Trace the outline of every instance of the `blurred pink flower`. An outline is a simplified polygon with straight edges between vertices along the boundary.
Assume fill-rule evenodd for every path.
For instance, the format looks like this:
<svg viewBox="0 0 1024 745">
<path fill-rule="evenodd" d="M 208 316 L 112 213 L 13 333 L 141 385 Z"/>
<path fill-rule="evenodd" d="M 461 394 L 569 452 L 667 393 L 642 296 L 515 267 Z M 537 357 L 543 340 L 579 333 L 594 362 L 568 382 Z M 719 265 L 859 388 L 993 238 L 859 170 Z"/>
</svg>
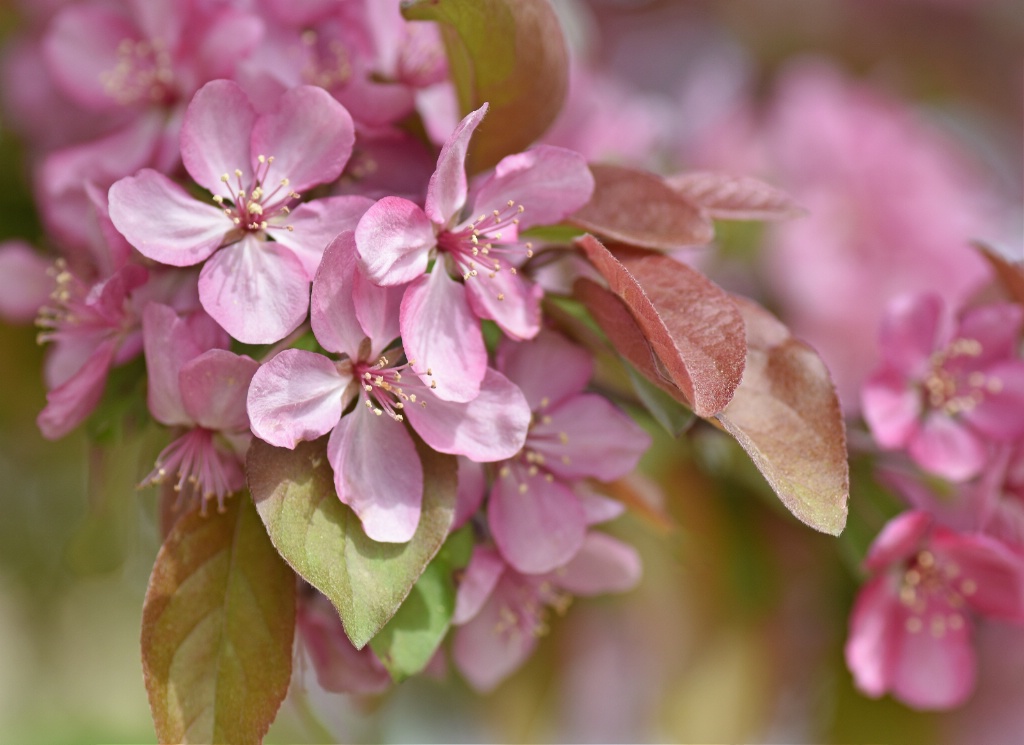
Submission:
<svg viewBox="0 0 1024 745">
<path fill-rule="evenodd" d="M 50 271 L 52 264 L 25 242 L 18 240 L 0 241 L 0 319 L 12 323 L 24 323 L 32 321 L 49 298 L 54 284 Z"/>
</svg>

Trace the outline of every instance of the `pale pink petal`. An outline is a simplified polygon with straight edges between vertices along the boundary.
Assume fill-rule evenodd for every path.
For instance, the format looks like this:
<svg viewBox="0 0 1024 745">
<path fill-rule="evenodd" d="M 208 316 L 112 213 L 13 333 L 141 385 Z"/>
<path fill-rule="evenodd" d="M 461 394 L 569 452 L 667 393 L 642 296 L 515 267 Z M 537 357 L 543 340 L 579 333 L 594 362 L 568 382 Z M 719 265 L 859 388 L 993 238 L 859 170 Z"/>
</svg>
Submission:
<svg viewBox="0 0 1024 745">
<path fill-rule="evenodd" d="M 342 502 L 350 506 L 359 518 L 367 536 L 376 542 L 403 543 L 409 541 L 415 533 L 420 518 L 423 487 L 422 466 L 414 444 L 404 425 L 385 416 L 378 416 L 366 408 L 358 406 L 352 413 L 342 418 L 332 433 L 328 445 L 328 457 L 334 470 L 334 480 L 338 495 Z"/>
<path fill-rule="evenodd" d="M 126 264 L 131 257 L 132 247 L 114 225 L 109 216 L 108 190 L 98 188 L 94 183 L 90 182 L 84 185 L 85 196 L 93 206 L 99 238 L 92 252 L 94 262 L 101 276 L 109 275 Z"/>
<path fill-rule="evenodd" d="M 336 610 L 321 596 L 317 595 L 301 604 L 296 615 L 296 628 L 315 669 L 319 685 L 326 690 L 338 693 L 375 694 L 385 692 L 390 686 L 392 681 L 387 671 L 368 645 L 361 650 L 356 650 L 346 635 Z"/>
<path fill-rule="evenodd" d="M 625 592 L 634 588 L 640 580 L 642 567 L 639 555 L 633 547 L 606 534 L 599 532 L 588 532 L 583 545 L 568 564 L 552 572 L 552 580 L 559 586 L 574 595 L 585 596 Z"/>
<path fill-rule="evenodd" d="M 504 374 L 521 389 L 533 411 L 556 405 L 570 396 L 580 392 L 586 387 L 593 369 L 593 358 L 586 350 L 572 343 L 556 332 L 543 330 L 532 341 L 521 343 L 504 341 L 499 348 L 497 356 L 497 369 Z"/>
<path fill-rule="evenodd" d="M 310 280 L 315 274 L 327 245 L 342 232 L 354 230 L 360 218 L 373 203 L 368 198 L 357 196 L 343 196 L 315 200 L 301 204 L 287 218 L 286 223 L 293 230 L 271 230 L 274 240 L 290 249 L 302 263 Z"/>
<path fill-rule="evenodd" d="M 179 372 L 185 363 L 205 351 L 197 345 L 186 321 L 180 318 L 173 308 L 157 303 L 151 303 L 146 306 L 143 316 L 143 334 L 147 373 L 147 402 L 149 410 L 157 421 L 168 426 L 192 426 L 196 422 L 185 409 L 179 384 Z"/>
<path fill-rule="evenodd" d="M 965 535 L 938 528 L 931 544 L 936 554 L 945 556 L 951 562 L 947 567 L 948 573 L 957 572 L 949 580 L 953 590 L 960 593 L 969 607 L 984 615 L 1017 623 L 1024 622 L 1024 558 L 995 539 L 982 535 Z"/>
<path fill-rule="evenodd" d="M 905 632 L 897 647 L 897 656 L 892 668 L 891 689 L 893 695 L 915 709 L 946 709 L 960 706 L 974 689 L 976 673 L 975 655 L 970 637 L 970 624 L 966 621 L 955 628 L 946 624 L 944 633 L 940 636 L 933 635 L 927 627 L 916 633 Z"/>
<path fill-rule="evenodd" d="M 105 7 L 97 3 L 88 3 L 65 7 L 53 20 L 43 42 L 43 51 L 48 70 L 63 92 L 79 104 L 92 109 L 112 109 L 120 106 L 113 94 L 117 89 L 106 87 L 115 83 L 111 75 L 118 63 L 118 45 L 124 41 L 134 42 L 139 39 L 139 31 L 127 17 L 110 7 Z"/>
<path fill-rule="evenodd" d="M 368 209 L 356 227 L 355 236 L 361 270 L 370 280 L 380 285 L 398 285 L 412 281 L 423 275 L 429 264 L 429 250 L 437 244 L 433 226 L 418 205 L 398 197 L 385 197 Z"/>
<path fill-rule="evenodd" d="M 212 349 L 187 362 L 181 369 L 179 375 L 181 394 L 184 406 L 190 417 L 200 426 L 217 431 L 235 432 L 249 430 L 249 422 L 246 410 L 246 399 L 251 380 L 260 365 L 251 358 L 220 349 Z"/>
<path fill-rule="evenodd" d="M 929 293 L 900 297 L 890 302 L 880 327 L 879 347 L 886 362 L 905 376 L 915 378 L 924 377 L 930 364 L 929 359 L 933 351 L 944 343 L 944 336 L 947 332 L 942 324 L 949 321 L 944 316 L 944 302 L 939 295 Z"/>
<path fill-rule="evenodd" d="M 310 284 L 301 262 L 286 249 L 272 242 L 262 241 L 252 236 L 247 236 L 240 241 L 220 250 L 205 263 L 199 277 L 199 296 L 205 310 L 236 339 L 246 344 L 264 344 L 280 341 L 305 320 L 309 306 Z"/>
<path fill-rule="evenodd" d="M 250 13 L 235 8 L 225 7 L 214 13 L 212 17 L 204 20 L 201 36 L 194 41 L 199 42 L 191 52 L 191 57 L 204 80 L 211 80 L 222 78 L 232 78 L 239 63 L 256 50 L 264 39 L 265 27 L 263 20 Z"/>
<path fill-rule="evenodd" d="M 124 178 L 112 185 L 109 192 L 110 219 L 119 232 L 143 255 L 161 263 L 182 267 L 197 264 L 210 256 L 221 244 L 232 225 L 220 209 L 197 201 L 164 175 L 151 169 L 142 169 L 137 175 Z"/>
<path fill-rule="evenodd" d="M 432 222 L 441 227 L 448 227 L 465 205 L 467 193 L 467 179 L 465 169 L 465 161 L 471 136 L 487 112 L 488 107 L 486 103 L 478 109 L 467 115 L 459 124 L 444 145 L 439 156 L 436 169 L 429 182 L 424 211 Z"/>
<path fill-rule="evenodd" d="M 1006 360 L 992 365 L 985 370 L 986 381 L 982 395 L 981 401 L 965 412 L 963 417 L 979 432 L 992 439 L 1005 442 L 1016 440 L 1024 436 L 1024 361 L 1016 360 Z"/>
<path fill-rule="evenodd" d="M 864 417 L 880 447 L 884 449 L 896 449 L 905 447 L 919 430 L 922 411 L 921 392 L 911 385 L 901 372 L 890 369 L 882 369 L 871 376 L 866 382 L 861 392 L 861 402 Z"/>
<path fill-rule="evenodd" d="M 292 190 L 303 191 L 316 185 L 333 181 L 340 175 L 351 154 L 354 141 L 354 127 L 349 112 L 324 89 L 314 86 L 300 86 L 289 90 L 279 100 L 277 111 L 259 117 L 252 129 L 251 150 L 253 158 L 262 155 L 275 158 L 269 168 L 266 183 L 268 187 L 276 184 L 286 177 Z"/>
<path fill-rule="evenodd" d="M 486 601 L 490 597 L 506 567 L 505 563 L 493 549 L 482 545 L 474 546 L 472 555 L 459 583 L 452 623 L 456 625 L 465 624 L 478 614 Z"/>
<path fill-rule="evenodd" d="M 456 630 L 453 642 L 452 652 L 455 663 L 466 680 L 480 693 L 489 692 L 524 663 L 536 646 L 537 637 L 533 628 L 521 628 L 517 625 L 510 628 L 505 614 L 507 606 L 503 591 L 507 587 L 514 593 L 514 581 L 509 579 L 507 572 L 490 599 L 473 619 Z"/>
<path fill-rule="evenodd" d="M 287 349 L 260 367 L 253 376 L 247 395 L 247 410 L 253 434 L 272 445 L 293 449 L 299 442 L 315 440 L 333 429 L 340 419 L 343 409 L 343 395 L 352 379 L 350 374 L 340 372 L 334 362 L 321 355 L 303 350 Z"/>
<path fill-rule="evenodd" d="M 405 286 L 390 286 L 384 287 L 373 284 L 355 268 L 353 284 L 353 301 L 355 308 L 355 313 L 360 325 L 371 342 L 369 360 L 375 360 L 396 339 L 400 336 L 400 310 L 405 291 Z"/>
<path fill-rule="evenodd" d="M 575 485 L 574 490 L 580 498 L 588 526 L 594 525 L 610 521 L 624 514 L 626 508 L 623 503 L 597 493 L 584 482 Z"/>
<path fill-rule="evenodd" d="M 515 569 L 528 575 L 548 572 L 567 563 L 583 546 L 586 530 L 585 513 L 578 497 L 572 490 L 557 480 L 548 482 L 541 473 L 531 477 L 522 469 L 512 465 L 505 476 L 498 478 L 492 488 L 488 506 L 488 521 L 494 540 L 504 559 Z"/>
<path fill-rule="evenodd" d="M 544 411 L 545 416 L 534 426 L 529 435 L 530 448 L 543 455 L 545 468 L 557 476 L 570 481 L 590 477 L 608 481 L 624 476 L 635 469 L 639 460 L 651 443 L 650 436 L 630 418 L 603 397 L 595 394 L 578 394 Z"/>
<path fill-rule="evenodd" d="M 486 476 L 483 465 L 464 457 L 458 457 L 458 482 L 456 500 L 456 509 L 451 531 L 455 531 L 469 520 L 476 513 L 483 501 L 486 489 Z"/>
<path fill-rule="evenodd" d="M 312 285 L 311 309 L 310 313 L 312 329 L 319 343 L 327 350 L 335 353 L 348 355 L 350 359 L 358 360 L 360 347 L 366 335 L 357 318 L 354 305 L 353 290 L 356 274 L 355 244 L 352 231 L 348 231 L 339 235 L 328 245 Z"/>
<path fill-rule="evenodd" d="M 54 279 L 48 273 L 52 263 L 32 249 L 31 245 L 19 240 L 0 242 L 0 318 L 12 323 L 22 323 L 31 322 L 37 315 L 41 306 L 47 302 L 54 287 Z"/>
<path fill-rule="evenodd" d="M 507 268 L 497 272 L 491 277 L 483 270 L 465 283 L 467 297 L 474 312 L 478 317 L 495 321 L 507 336 L 515 340 L 532 339 L 540 330 L 540 305 L 543 294 L 543 288 L 518 274 L 513 275 Z"/>
<path fill-rule="evenodd" d="M 888 522 L 872 543 L 864 562 L 866 568 L 872 571 L 879 571 L 911 556 L 919 550 L 932 524 L 932 518 L 924 511 L 908 511 L 900 514 Z"/>
<path fill-rule="evenodd" d="M 953 481 L 959 482 L 969 480 L 981 472 L 989 457 L 989 452 L 984 442 L 965 425 L 943 414 L 936 413 L 927 416 L 919 430 L 908 446 L 908 452 L 915 462 L 925 470 Z"/>
<path fill-rule="evenodd" d="M 76 373 L 60 386 L 47 393 L 47 404 L 37 418 L 37 424 L 46 439 L 57 439 L 71 432 L 89 416 L 101 400 L 107 377 L 116 350 L 117 342 L 114 338 L 99 345 Z"/>
<path fill-rule="evenodd" d="M 962 338 L 974 339 L 981 343 L 981 354 L 974 358 L 974 364 L 984 366 L 989 363 L 1015 356 L 1020 337 L 1021 327 L 1024 322 L 1024 307 L 1010 303 L 993 303 L 965 311 L 960 321 L 957 335 Z"/>
<path fill-rule="evenodd" d="M 898 612 L 898 602 L 890 585 L 891 581 L 888 576 L 881 575 L 868 582 L 859 593 L 851 613 L 849 635 L 844 648 L 846 663 L 854 677 L 858 689 L 867 695 L 876 698 L 881 696 L 890 688 L 900 640 L 905 632 L 901 625 L 902 618 Z"/>
<path fill-rule="evenodd" d="M 434 394 L 445 400 L 463 402 L 471 400 L 477 396 L 487 368 L 487 352 L 478 320 L 469 307 L 463 286 L 450 278 L 440 261 L 431 273 L 416 280 L 406 290 L 401 306 L 400 321 L 403 343 L 408 358 L 413 364 L 413 369 L 427 385 L 435 384 Z"/>
<path fill-rule="evenodd" d="M 244 91 L 235 82 L 228 80 L 215 80 L 206 84 L 196 93 L 187 109 L 181 131 L 181 152 L 184 165 L 194 180 L 212 193 L 228 197 L 237 190 L 236 171 L 241 171 L 240 182 L 248 190 L 253 178 L 250 150 L 250 136 L 256 120 L 256 113 Z M 229 175 L 230 189 L 220 179 L 225 173 Z"/>
<path fill-rule="evenodd" d="M 418 397 L 424 405 L 408 405 L 403 411 L 416 431 L 431 447 L 440 452 L 466 456 L 478 462 L 490 462 L 507 459 L 519 452 L 523 446 L 530 421 L 529 407 L 517 387 L 495 371 L 487 370 L 478 397 L 467 403 L 449 402 L 432 395 L 424 388 L 418 391 Z M 406 385 L 407 392 L 414 390 L 413 385 Z"/>
<path fill-rule="evenodd" d="M 472 214 L 484 214 L 494 210 L 505 211 L 509 200 L 525 208 L 519 216 L 519 231 L 535 226 L 556 224 L 590 201 L 594 188 L 594 179 L 583 156 L 571 150 L 547 145 L 539 145 L 525 152 L 507 156 L 498 163 L 493 174 L 474 195 Z"/>
</svg>

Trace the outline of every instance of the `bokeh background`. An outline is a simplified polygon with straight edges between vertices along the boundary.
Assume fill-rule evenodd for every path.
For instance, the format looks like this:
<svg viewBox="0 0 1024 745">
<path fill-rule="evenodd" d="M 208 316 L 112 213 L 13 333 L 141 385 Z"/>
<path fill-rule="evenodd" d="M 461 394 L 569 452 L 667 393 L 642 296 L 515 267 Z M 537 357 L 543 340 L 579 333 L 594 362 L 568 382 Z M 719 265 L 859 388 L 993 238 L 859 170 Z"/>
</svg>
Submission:
<svg viewBox="0 0 1024 745">
<path fill-rule="evenodd" d="M 816 346 L 832 366 L 851 420 L 851 448 L 858 448 L 856 384 L 872 366 L 874 324 L 887 296 L 927 286 L 955 297 L 985 272 L 966 243 L 979 237 L 1021 257 L 1023 9 L 1017 0 L 694 0 L 554 0 L 574 50 L 573 93 L 549 140 L 581 149 L 592 159 L 640 165 L 666 174 L 696 167 L 754 174 L 790 191 L 811 214 L 781 228 L 736 223 L 721 228 L 717 244 L 693 259 L 725 286 L 760 298 Z M 858 582 L 858 557 L 896 505 L 855 467 L 849 530 L 838 540 L 815 533 L 789 517 L 736 446 L 701 424 L 677 442 L 650 424 L 657 441 L 628 496 L 640 505 L 612 528 L 639 548 L 646 564 L 641 587 L 624 597 L 576 601 L 525 668 L 488 697 L 475 696 L 455 675 L 409 681 L 380 699 L 350 699 L 323 693 L 308 675 L 283 707 L 267 742 L 381 741 L 961 742 L 1018 742 L 1024 729 L 1024 646 L 1018 629 L 981 628 L 983 679 L 972 701 L 960 711 L 938 715 L 914 712 L 891 700 L 869 701 L 856 692 L 841 657 L 848 613 Z M 101 436 L 114 450 L 91 446 L 80 432 L 58 442 L 43 441 L 34 424 L 45 397 L 39 373 L 43 355 L 31 326 L 3 324 L 0 332 L 0 741 L 26 743 L 153 742 L 138 646 L 142 599 L 158 545 L 154 492 L 134 489 L 159 448 L 147 433 L 110 427 Z M 47 251 L 34 209 L 16 117 L 0 121 L 0 239 L 23 238 Z M 45 28 L 45 3 L 0 4 L 0 40 L 5 54 Z M 34 70 L 6 65 L 5 98 L 29 85 Z"/>
</svg>

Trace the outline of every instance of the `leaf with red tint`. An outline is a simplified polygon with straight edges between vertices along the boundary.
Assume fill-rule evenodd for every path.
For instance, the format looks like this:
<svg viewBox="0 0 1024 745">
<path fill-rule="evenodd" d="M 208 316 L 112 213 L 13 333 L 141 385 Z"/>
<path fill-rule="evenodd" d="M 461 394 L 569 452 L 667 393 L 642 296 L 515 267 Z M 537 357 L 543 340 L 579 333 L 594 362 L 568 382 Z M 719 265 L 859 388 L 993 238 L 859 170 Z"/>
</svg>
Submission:
<svg viewBox="0 0 1024 745">
<path fill-rule="evenodd" d="M 761 220 L 770 221 L 783 220 L 804 215 L 804 211 L 790 195 L 778 188 L 749 176 L 736 176 L 714 172 L 688 172 L 666 178 L 665 182 L 676 192 L 704 210 L 712 218 L 727 220 Z"/>
<path fill-rule="evenodd" d="M 713 224 L 702 210 L 671 188 L 660 178 L 650 173 L 618 166 L 592 165 L 591 170 L 595 179 L 595 190 L 590 202 L 569 218 L 572 223 L 605 238 L 639 247 L 660 250 L 670 250 L 709 243 L 714 237 Z"/>
<path fill-rule="evenodd" d="M 275 550 L 246 492 L 228 499 L 225 512 L 204 516 L 196 509 L 175 521 L 157 557 L 143 607 L 142 638 L 143 670 L 157 736 L 161 742 L 201 743 L 216 742 L 259 743 L 274 719 L 290 683 L 295 616 L 295 575 Z"/>
<path fill-rule="evenodd" d="M 990 264 L 1000 285 L 1012 301 L 1024 305 L 1024 259 L 1014 261 L 1006 257 L 998 250 L 977 240 L 973 245 Z"/>
<path fill-rule="evenodd" d="M 748 354 L 743 380 L 730 403 L 717 418 L 724 428 L 737 439 L 787 508 L 801 521 L 822 532 L 838 535 L 846 525 L 849 476 L 843 415 L 829 372 L 815 351 L 790 335 L 789 329 L 754 302 L 740 297 L 734 297 L 746 323 Z"/>
<path fill-rule="evenodd" d="M 689 405 L 699 416 L 710 417 L 723 410 L 732 397 L 742 377 L 746 353 L 743 319 L 731 296 L 693 268 L 665 256 L 618 246 L 614 255 L 593 236 L 585 236 L 576 242 L 629 312 L 624 314 L 614 303 L 602 302 L 607 297 L 593 290 L 602 288 L 581 279 L 582 297 L 595 319 L 621 353 L 652 381 Z"/>
<path fill-rule="evenodd" d="M 558 19 L 547 0 L 404 0 L 402 10 L 407 20 L 438 21 L 448 56 L 450 74 L 457 93 L 461 113 L 465 115 L 489 101 L 489 114 L 473 136 L 469 151 L 469 171 L 477 172 L 493 166 L 506 155 L 523 150 L 547 131 L 561 110 L 568 88 L 568 53 Z"/>
</svg>

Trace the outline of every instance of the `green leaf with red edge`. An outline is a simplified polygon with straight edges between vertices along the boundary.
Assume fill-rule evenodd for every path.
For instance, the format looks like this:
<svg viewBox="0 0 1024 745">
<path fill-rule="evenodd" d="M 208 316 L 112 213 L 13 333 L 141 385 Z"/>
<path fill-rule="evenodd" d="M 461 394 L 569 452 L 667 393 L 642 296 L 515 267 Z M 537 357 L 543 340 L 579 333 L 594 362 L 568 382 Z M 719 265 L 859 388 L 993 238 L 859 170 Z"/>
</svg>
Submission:
<svg viewBox="0 0 1024 745">
<path fill-rule="evenodd" d="M 416 438 L 417 449 L 423 465 L 424 485 L 421 520 L 413 538 L 406 544 L 379 543 L 367 538 L 355 513 L 338 499 L 326 453 L 326 437 L 315 442 L 301 443 L 293 450 L 275 447 L 254 439 L 247 457 L 248 481 L 259 513 L 275 547 L 296 572 L 328 598 L 338 611 L 346 633 L 356 648 L 362 648 L 392 618 L 446 538 L 454 516 L 456 493 L 456 459 L 452 456 L 435 453 Z"/>
<path fill-rule="evenodd" d="M 973 245 L 989 263 L 993 270 L 997 281 L 1011 301 L 1024 305 L 1024 258 L 1015 261 L 1005 257 L 999 250 L 980 241 L 975 241 Z"/>
<path fill-rule="evenodd" d="M 558 19 L 548 0 L 404 0 L 401 11 L 407 20 L 438 21 L 448 56 L 450 75 L 456 89 L 461 113 L 466 114 L 489 101 L 490 111 L 474 134 L 469 150 L 468 165 L 471 173 L 494 166 L 503 156 L 521 151 L 541 136 L 554 121 L 562 107 L 568 87 L 568 53 Z"/>
<path fill-rule="evenodd" d="M 143 670 L 157 735 L 161 742 L 202 743 L 216 742 L 257 743 L 265 735 L 289 687 L 295 622 L 295 576 L 274 549 L 247 493 L 228 499 L 225 512 L 202 515 L 196 510 L 177 519 L 157 556 L 143 608 L 142 637 Z"/>
<path fill-rule="evenodd" d="M 659 177 L 647 172 L 619 166 L 603 165 L 590 165 L 596 184 L 591 200 L 569 218 L 570 222 L 607 239 L 639 247 L 657 250 L 671 250 L 710 243 L 714 236 L 713 223 L 701 209 L 680 194 Z"/>
<path fill-rule="evenodd" d="M 752 220 L 775 221 L 789 219 L 807 214 L 791 196 L 781 189 L 749 176 L 736 176 L 722 173 L 697 171 L 682 173 L 666 178 L 665 182 L 679 194 L 702 209 L 709 217 L 725 220 Z"/>
<path fill-rule="evenodd" d="M 731 296 L 695 269 L 665 256 L 618 246 L 614 254 L 592 236 L 583 236 L 577 243 L 628 312 L 597 290 L 603 289 L 588 280 L 581 280 L 576 286 L 583 288 L 581 297 L 597 322 L 618 350 L 645 376 L 689 405 L 698 416 L 709 417 L 723 410 L 732 397 L 742 377 L 746 354 L 743 319 Z"/>
<path fill-rule="evenodd" d="M 843 415 L 828 369 L 813 349 L 791 336 L 788 328 L 750 299 L 734 297 L 746 323 L 748 354 L 743 380 L 729 404 L 716 418 L 743 447 L 784 504 L 799 519 L 817 530 L 834 535 L 840 534 L 846 524 L 849 489 L 849 473 Z"/>
</svg>

